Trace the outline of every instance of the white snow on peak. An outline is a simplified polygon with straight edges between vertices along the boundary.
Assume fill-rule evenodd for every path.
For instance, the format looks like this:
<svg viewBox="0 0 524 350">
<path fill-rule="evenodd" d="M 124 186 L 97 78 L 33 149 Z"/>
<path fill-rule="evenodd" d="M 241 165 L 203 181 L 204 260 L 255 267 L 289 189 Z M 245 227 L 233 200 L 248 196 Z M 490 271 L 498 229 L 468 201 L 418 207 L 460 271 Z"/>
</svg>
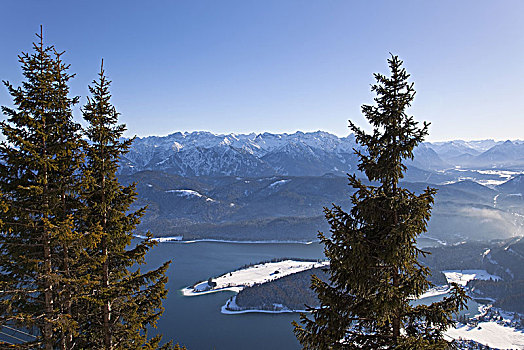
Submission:
<svg viewBox="0 0 524 350">
<path fill-rule="evenodd" d="M 229 146 L 233 143 L 226 137 L 218 144 L 223 145 Z"/>
<path fill-rule="evenodd" d="M 135 146 L 140 144 L 155 148 L 170 149 L 175 152 L 179 152 L 183 149 L 190 149 L 195 147 L 210 148 L 218 146 L 230 146 L 235 148 L 242 149 L 257 156 L 262 156 L 272 151 L 280 148 L 289 143 L 301 143 L 313 148 L 320 148 L 326 151 L 347 152 L 352 152 L 352 148 L 355 147 L 354 135 L 340 138 L 335 135 L 323 131 L 309 132 L 304 133 L 299 131 L 291 134 L 286 133 L 278 134 L 274 134 L 266 132 L 258 134 L 253 133 L 247 134 L 215 134 L 208 132 L 198 132 L 179 132 L 171 134 L 165 137 L 158 137 L 154 136 L 143 138 L 137 138 Z"/>
<path fill-rule="evenodd" d="M 171 148 L 174 150 L 172 151 L 179 152 L 184 146 L 178 142 L 174 141 Z"/>
</svg>

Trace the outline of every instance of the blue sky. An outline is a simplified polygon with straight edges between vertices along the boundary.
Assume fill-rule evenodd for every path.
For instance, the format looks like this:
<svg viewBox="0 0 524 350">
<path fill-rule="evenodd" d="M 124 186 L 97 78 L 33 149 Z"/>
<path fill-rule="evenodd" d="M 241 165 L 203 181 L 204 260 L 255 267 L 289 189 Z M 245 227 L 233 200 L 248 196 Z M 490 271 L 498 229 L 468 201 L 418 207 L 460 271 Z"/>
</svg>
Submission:
<svg viewBox="0 0 524 350">
<path fill-rule="evenodd" d="M 386 60 L 391 52 L 403 59 L 417 91 L 415 102 L 409 112 L 417 119 L 432 122 L 428 140 L 473 139 L 524 139 L 524 1 L 441 0 L 437 1 L 355 1 L 313 0 L 115 1 L 2 0 L 0 4 L 1 22 L 0 79 L 17 84 L 22 80 L 17 55 L 22 51 L 29 51 L 42 23 L 46 42 L 65 52 L 65 59 L 77 75 L 71 85 L 72 93 L 81 96 L 82 105 L 86 101 L 87 85 L 96 77 L 102 57 L 112 84 L 113 103 L 122 114 L 121 119 L 128 127 L 128 136 L 164 135 L 178 131 L 206 130 L 219 133 L 284 132 L 324 130 L 342 136 L 348 135 L 348 118 L 365 127 L 359 106 L 373 102 L 369 89 L 374 72 L 387 73 Z M 11 105 L 11 100 L 5 88 L 0 88 L 0 105 Z"/>
</svg>

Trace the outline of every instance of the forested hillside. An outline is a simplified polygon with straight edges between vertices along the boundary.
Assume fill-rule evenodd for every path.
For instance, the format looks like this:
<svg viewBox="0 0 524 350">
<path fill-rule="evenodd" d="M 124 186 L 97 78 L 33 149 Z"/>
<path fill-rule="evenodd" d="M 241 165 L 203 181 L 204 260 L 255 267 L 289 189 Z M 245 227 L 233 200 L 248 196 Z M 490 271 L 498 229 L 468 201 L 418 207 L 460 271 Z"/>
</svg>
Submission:
<svg viewBox="0 0 524 350">
<path fill-rule="evenodd" d="M 184 177 L 156 171 L 144 171 L 129 175 L 119 175 L 123 184 L 137 183 L 138 198 L 135 208 L 147 205 L 148 209 L 139 228 L 143 231 L 150 230 L 155 236 L 182 236 L 186 240 L 209 238 L 229 240 L 291 240 L 308 241 L 315 240 L 318 231 L 327 232 L 328 226 L 323 217 L 323 208 L 335 203 L 346 209 L 350 207 L 349 195 L 353 192 L 345 177 L 328 174 L 321 176 L 276 176 L 259 178 L 230 176 L 211 177 L 207 176 L 193 177 Z M 431 239 L 437 246 L 441 242 L 453 244 L 465 241 L 485 241 L 512 237 L 523 233 L 524 213 L 524 203 L 521 196 L 505 192 L 497 187 L 491 188 L 470 180 L 464 180 L 452 183 L 437 185 L 426 182 L 403 182 L 403 186 L 418 193 L 429 185 L 438 189 L 428 231 L 422 238 Z"/>
<path fill-rule="evenodd" d="M 308 307 L 318 307 L 318 300 L 315 293 L 310 289 L 311 277 L 314 273 L 318 277 L 324 280 L 328 278 L 327 274 L 320 268 L 316 268 L 280 278 L 269 283 L 257 284 L 243 289 L 236 297 L 236 305 L 243 309 L 255 309 L 270 310 L 279 309 L 283 307 L 292 310 L 304 310 Z"/>
</svg>

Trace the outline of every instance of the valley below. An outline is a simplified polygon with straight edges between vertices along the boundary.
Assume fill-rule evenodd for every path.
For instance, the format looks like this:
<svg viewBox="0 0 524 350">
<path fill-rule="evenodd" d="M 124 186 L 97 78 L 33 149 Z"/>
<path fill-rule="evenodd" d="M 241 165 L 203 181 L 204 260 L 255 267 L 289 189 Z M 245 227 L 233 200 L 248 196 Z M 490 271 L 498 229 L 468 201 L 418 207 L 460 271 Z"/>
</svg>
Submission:
<svg viewBox="0 0 524 350">
<path fill-rule="evenodd" d="M 262 263 L 285 261 L 324 261 L 323 247 L 318 243 L 318 231 L 329 235 L 330 228 L 324 217 L 323 208 L 335 204 L 350 210 L 353 190 L 348 184 L 347 172 L 364 178 L 357 170 L 357 160 L 351 150 L 356 147 L 353 137 L 341 138 L 322 132 L 286 134 L 215 135 L 210 133 L 198 132 L 137 139 L 127 157 L 121 161 L 120 180 L 123 184 L 136 183 L 138 195 L 134 208 L 149 207 L 136 233 L 139 237 L 149 230 L 161 244 L 148 255 L 148 266 L 172 257 L 175 265 L 170 270 L 169 292 L 164 316 L 159 322 L 158 331 L 192 348 L 298 349 L 299 345 L 292 332 L 291 320 L 299 320 L 297 311 L 316 306 L 318 301 L 308 285 L 312 274 L 327 278 L 321 266 L 302 267 L 298 270 L 275 268 L 243 281 L 237 276 L 243 266 L 249 265 L 248 271 L 263 270 Z M 508 336 L 496 344 L 520 344 L 522 337 L 522 315 L 524 311 L 521 267 L 524 263 L 524 160 L 523 141 L 486 141 L 425 143 L 416 149 L 401 185 L 416 194 L 429 187 L 438 189 L 427 231 L 418 238 L 418 245 L 431 253 L 420 261 L 432 270 L 431 280 L 436 287 L 422 297 L 429 302 L 445 297 L 451 271 L 464 278 L 474 269 L 476 277 L 463 282 L 472 298 L 467 309 L 458 316 L 464 324 L 451 336 L 483 342 L 487 332 L 500 326 L 508 328 Z M 504 312 L 512 318 L 502 325 L 494 321 L 497 312 Z M 487 325 L 483 333 L 474 325 L 482 316 Z M 200 332 L 205 327 L 205 336 Z"/>
</svg>

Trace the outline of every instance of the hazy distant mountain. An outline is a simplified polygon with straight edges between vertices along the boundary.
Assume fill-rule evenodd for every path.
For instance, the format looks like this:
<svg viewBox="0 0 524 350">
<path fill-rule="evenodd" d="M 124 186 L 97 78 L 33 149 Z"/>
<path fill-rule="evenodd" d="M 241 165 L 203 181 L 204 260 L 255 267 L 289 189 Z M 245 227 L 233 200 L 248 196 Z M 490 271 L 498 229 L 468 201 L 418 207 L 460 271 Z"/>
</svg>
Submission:
<svg viewBox="0 0 524 350">
<path fill-rule="evenodd" d="M 446 160 L 450 159 L 454 159 L 461 156 L 467 155 L 472 157 L 477 155 L 490 148 L 480 150 L 478 147 L 470 146 L 467 142 L 459 140 L 454 140 L 456 141 L 425 143 L 434 150 L 441 158 Z M 489 143 L 491 147 L 495 145 L 495 141 Z"/>
<path fill-rule="evenodd" d="M 426 143 L 427 146 L 432 148 L 443 160 L 453 165 L 474 168 L 495 168 L 522 169 L 524 166 L 524 142 L 519 140 L 511 141 L 496 141 L 492 140 L 470 141 L 455 140 L 446 142 Z"/>
<path fill-rule="evenodd" d="M 502 143 L 496 145 L 474 158 L 474 161 L 477 166 L 508 167 L 516 167 L 524 165 L 524 143 L 514 142 L 508 140 Z"/>
</svg>

